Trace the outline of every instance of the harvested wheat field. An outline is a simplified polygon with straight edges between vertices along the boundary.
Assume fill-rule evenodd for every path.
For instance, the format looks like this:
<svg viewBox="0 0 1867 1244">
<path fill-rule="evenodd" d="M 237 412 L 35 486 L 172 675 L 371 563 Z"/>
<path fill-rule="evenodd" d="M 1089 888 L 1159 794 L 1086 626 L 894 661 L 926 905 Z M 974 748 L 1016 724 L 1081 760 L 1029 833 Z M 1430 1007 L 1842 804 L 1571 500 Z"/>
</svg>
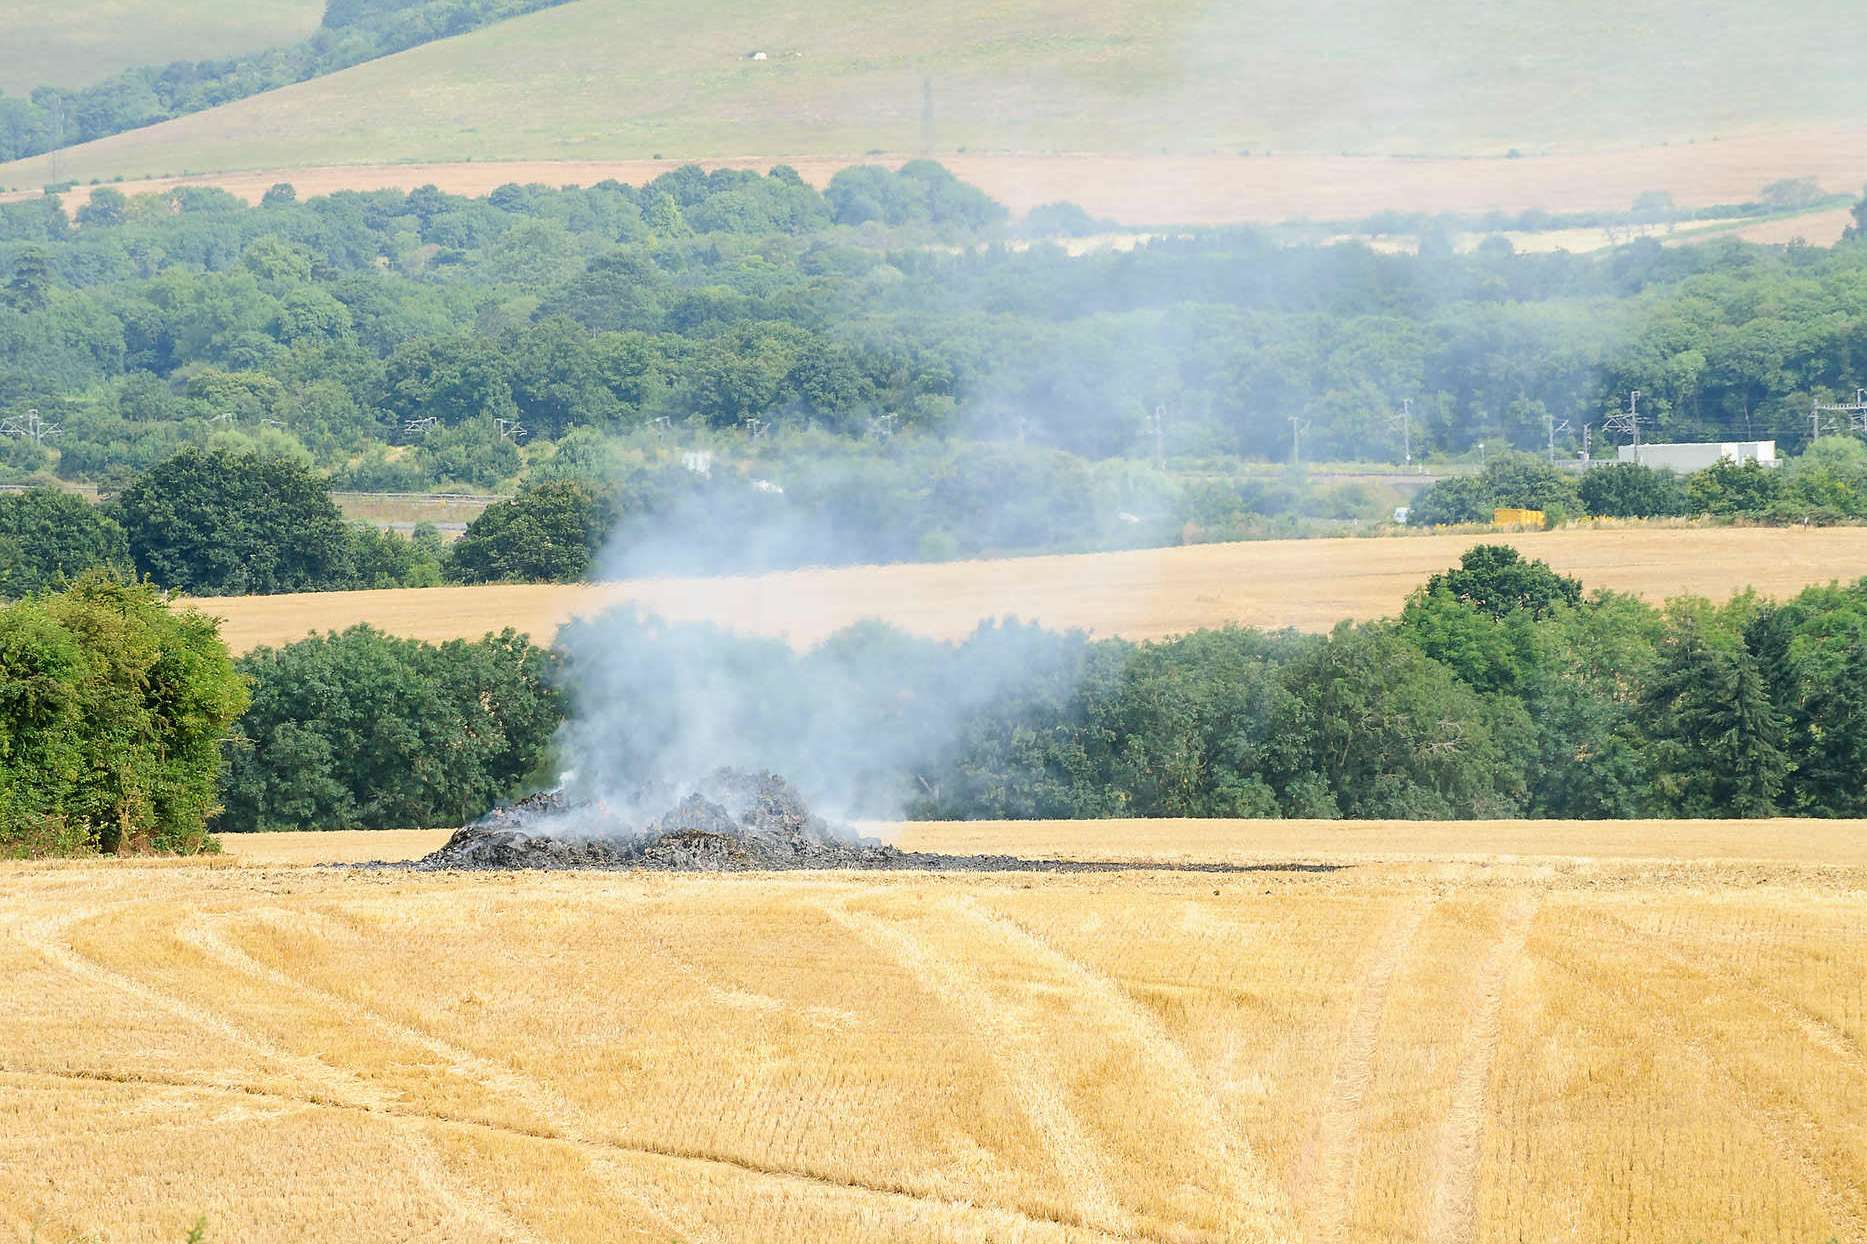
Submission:
<svg viewBox="0 0 1867 1244">
<path fill-rule="evenodd" d="M 902 840 L 961 849 L 982 832 L 999 848 L 1074 853 L 1210 852 L 1270 866 L 1246 873 L 653 875 L 640 873 L 425 875 L 284 866 L 264 861 L 24 863 L 0 867 L 0 1236 L 177 1242 L 199 1220 L 208 1240 L 983 1240 L 1861 1241 L 1867 1214 L 1867 825 L 1361 826 L 1332 838 L 1301 825 L 1076 825 L 897 828 Z M 256 835 L 248 840 L 305 854 L 309 835 Z M 1330 872 L 1278 868 L 1296 856 L 1341 865 Z"/>
<path fill-rule="evenodd" d="M 602 585 L 519 585 L 342 592 L 200 600 L 198 607 L 223 619 L 223 636 L 236 652 L 366 622 L 391 633 L 426 640 L 473 638 L 508 625 L 547 643 L 564 622 L 626 601 L 675 620 L 703 620 L 808 644 L 863 618 L 880 618 L 910 631 L 940 638 L 958 638 L 986 619 L 1013 616 L 1047 625 L 1144 640 L 1229 623 L 1323 631 L 1345 618 L 1368 619 L 1397 612 L 1409 593 L 1475 543 L 1502 541 L 1581 579 L 1587 587 L 1635 593 L 1654 601 L 1690 593 L 1722 599 L 1749 586 L 1769 596 L 1787 596 L 1810 584 L 1867 576 L 1867 529 L 1697 528 L 1654 526 L 1507 534 L 1435 534 L 1388 538 L 1259 541 L 1110 553 L 799 571 L 741 578 L 644 580 Z"/>
<path fill-rule="evenodd" d="M 1540 207 L 1559 211 L 1620 210 L 1647 189 L 1663 188 L 1684 208 L 1750 200 L 1759 186 L 1775 178 L 1812 176 L 1829 190 L 1849 191 L 1867 176 L 1867 131 L 1813 127 L 1801 130 L 1764 132 L 1696 143 L 1563 152 L 1530 158 L 1285 154 L 1273 156 L 986 153 L 940 155 L 942 164 L 1020 214 L 1049 201 L 1072 200 L 1092 213 L 1136 227 L 1225 225 L 1359 217 L 1383 210 L 1475 213 Z M 610 178 L 639 185 L 689 160 L 621 159 L 382 163 L 351 163 L 132 179 L 116 187 L 129 194 L 165 191 L 177 185 L 213 185 L 254 203 L 275 183 L 290 182 L 301 196 L 434 185 L 452 193 L 480 196 L 506 183 L 591 184 Z M 820 189 L 840 169 L 856 163 L 902 163 L 906 155 L 829 155 L 802 153 L 698 159 L 703 166 L 763 170 L 785 162 Z M 98 170 L 122 169 L 107 158 L 111 146 L 142 143 L 163 130 L 161 126 L 90 144 L 61 156 L 68 168 L 94 151 Z M 0 184 L 35 187 L 47 179 L 43 158 L 0 168 Z M 1779 237 L 1766 224 L 1752 240 L 1767 243 L 1801 235 L 1814 244 L 1830 232 L 1813 222 Z M 78 185 L 62 196 L 70 212 L 87 203 L 92 186 Z M 0 194 L 0 202 L 37 197 L 37 188 Z M 1591 230 L 1587 249 L 1600 245 L 1600 230 Z"/>
</svg>

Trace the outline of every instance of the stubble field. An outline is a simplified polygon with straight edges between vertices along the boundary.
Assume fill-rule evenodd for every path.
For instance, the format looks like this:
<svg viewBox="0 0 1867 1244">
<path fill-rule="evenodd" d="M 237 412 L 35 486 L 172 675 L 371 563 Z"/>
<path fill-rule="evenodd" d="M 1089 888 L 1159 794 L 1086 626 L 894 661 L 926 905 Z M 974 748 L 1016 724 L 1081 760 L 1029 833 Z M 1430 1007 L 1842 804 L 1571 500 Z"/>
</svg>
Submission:
<svg viewBox="0 0 1867 1244">
<path fill-rule="evenodd" d="M 1748 587 L 1773 597 L 1788 596 L 1810 584 L 1867 576 L 1867 528 L 1794 529 L 1633 526 L 1508 534 L 1441 533 L 1390 538 L 1259 541 L 1096 554 L 813 570 L 734 578 L 645 580 L 599 585 L 503 585 L 202 599 L 195 604 L 223 620 L 222 634 L 236 652 L 366 622 L 393 634 L 434 641 L 478 636 L 510 625 L 544 643 L 569 619 L 627 602 L 674 620 L 702 620 L 807 645 L 863 618 L 879 618 L 911 632 L 946 639 L 963 637 L 984 620 L 1011 615 L 1048 626 L 1144 640 L 1228 623 L 1325 631 L 1343 618 L 1370 619 L 1398 612 L 1408 593 L 1480 541 L 1508 543 L 1593 587 L 1634 593 L 1655 601 L 1688 593 L 1721 600 Z"/>
<path fill-rule="evenodd" d="M 1472 213 L 1496 210 L 1622 211 L 1645 190 L 1665 189 L 1682 208 L 1749 201 L 1763 184 L 1781 178 L 1813 177 L 1830 192 L 1851 192 L 1867 175 L 1867 130 L 1813 126 L 1684 144 L 1616 147 L 1522 158 L 1296 154 L 1261 155 L 1013 152 L 940 153 L 940 162 L 1020 215 L 1044 203 L 1072 200 L 1093 214 L 1133 227 L 1206 226 L 1359 218 L 1383 210 Z M 116 188 L 133 195 L 180 185 L 213 185 L 255 203 L 273 183 L 290 182 L 301 196 L 434 185 L 453 193 L 482 196 L 505 184 L 591 185 L 608 178 L 639 185 L 690 160 L 684 158 L 378 162 L 278 164 L 274 158 L 213 173 L 156 176 L 134 171 Z M 821 189 L 840 168 L 862 163 L 900 164 L 908 154 L 852 154 L 697 155 L 692 163 L 763 171 L 783 161 Z M 1845 223 L 1833 211 L 1750 225 L 1738 235 L 1749 241 L 1832 243 Z M 49 160 L 42 158 L 0 167 L 1 201 L 32 198 L 50 174 Z M 1525 245 L 1538 249 L 1553 241 L 1575 251 L 1598 249 L 1606 240 L 1598 228 L 1569 234 L 1531 235 Z M 104 139 L 60 157 L 67 169 L 165 128 Z M 68 212 L 83 206 L 93 187 L 81 184 L 62 196 Z"/>
<path fill-rule="evenodd" d="M 1089 825 L 893 827 L 904 845 L 964 850 L 983 834 L 998 848 L 1098 858 L 1176 854 L 1260 865 L 1259 872 L 1076 875 L 427 875 L 306 868 L 319 835 L 252 835 L 220 862 L 46 863 L 0 867 L 0 1233 L 41 1240 L 178 1240 L 201 1218 L 209 1240 L 1323 1240 L 1860 1241 L 1867 1213 L 1867 827 L 1857 823 L 1383 826 L 1114 822 Z M 335 858 L 363 835 L 322 835 Z"/>
</svg>

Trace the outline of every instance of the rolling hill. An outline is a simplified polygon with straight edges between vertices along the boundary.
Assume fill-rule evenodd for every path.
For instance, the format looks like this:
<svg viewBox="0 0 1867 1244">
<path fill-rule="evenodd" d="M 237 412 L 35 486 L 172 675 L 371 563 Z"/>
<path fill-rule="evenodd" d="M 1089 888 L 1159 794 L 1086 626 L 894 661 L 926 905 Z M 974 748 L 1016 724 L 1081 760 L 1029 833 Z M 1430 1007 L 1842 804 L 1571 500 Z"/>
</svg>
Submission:
<svg viewBox="0 0 1867 1244">
<path fill-rule="evenodd" d="M 1410 4 L 1355 0 L 1320 7 L 1287 0 L 1209 4 L 1128 0 L 959 0 L 947 6 L 878 6 L 843 0 L 802 7 L 754 1 L 581 0 L 296 86 L 67 151 L 60 167 L 77 179 L 411 161 L 857 156 L 865 152 L 1216 154 L 1248 164 L 1241 152 L 1495 155 L 1700 141 L 1750 131 L 1830 130 L 1867 121 L 1850 62 L 1865 36 L 1837 0 L 1803 0 L 1766 9 L 1732 0 L 1658 6 L 1634 20 L 1609 1 Z M 0 168 L 0 185 L 37 186 L 50 173 L 44 157 Z"/>
<path fill-rule="evenodd" d="M 91 84 L 132 66 L 164 63 L 177 59 L 213 59 L 289 43 L 316 29 L 324 8 L 323 0 L 188 0 L 167 4 L 146 0 L 8 0 L 4 18 L 4 37 L 0 39 L 0 92 L 21 96 L 40 85 L 75 87 Z"/>
</svg>

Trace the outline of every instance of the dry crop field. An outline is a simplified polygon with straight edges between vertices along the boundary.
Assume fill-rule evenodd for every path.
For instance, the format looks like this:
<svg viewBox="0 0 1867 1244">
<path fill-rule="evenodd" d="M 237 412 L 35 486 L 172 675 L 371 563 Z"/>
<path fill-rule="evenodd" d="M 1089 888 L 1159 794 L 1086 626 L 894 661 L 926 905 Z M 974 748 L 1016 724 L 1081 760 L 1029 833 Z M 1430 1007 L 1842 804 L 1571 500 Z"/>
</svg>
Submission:
<svg viewBox="0 0 1867 1244">
<path fill-rule="evenodd" d="M 1382 210 L 1473 213 L 1541 207 L 1558 211 L 1623 210 L 1642 192 L 1663 187 L 1684 208 L 1746 201 L 1771 179 L 1811 176 L 1830 191 L 1850 191 L 1867 177 L 1867 130 L 1813 127 L 1694 143 L 1568 152 L 1520 159 L 1282 154 L 1277 156 L 988 153 L 940 155 L 942 164 L 1020 214 L 1044 203 L 1066 200 L 1130 227 L 1195 226 L 1361 217 Z M 345 190 L 412 189 L 429 183 L 452 193 L 478 196 L 507 183 L 592 184 L 610 178 L 638 185 L 688 161 L 629 159 L 379 163 L 275 168 L 128 180 L 116 187 L 131 195 L 183 185 L 215 185 L 254 203 L 276 182 L 291 182 L 302 198 Z M 902 163 L 906 155 L 797 155 L 700 158 L 704 166 L 763 170 L 782 160 L 819 188 L 850 163 Z M 1814 243 L 1840 236 L 1840 216 L 1831 214 L 1819 221 L 1804 216 L 1737 235 L 1757 242 L 1785 242 L 1798 235 Z M 0 184 L 35 188 L 47 178 L 29 162 L 0 168 Z M 1603 242 L 1598 229 L 1567 240 L 1573 250 L 1596 249 Z M 87 202 L 92 186 L 78 185 L 63 197 L 69 212 Z M 151 131 L 135 131 L 79 150 L 143 141 Z M 0 194 L 0 202 L 38 196 L 38 188 Z"/>
<path fill-rule="evenodd" d="M 1113 822 L 1089 825 L 895 827 L 905 845 L 1087 855 L 1200 855 L 1266 866 L 1246 873 L 424 876 L 303 867 L 319 835 L 254 835 L 221 861 L 36 863 L 0 867 L 0 1238 L 178 1241 L 201 1218 L 209 1240 L 1318 1240 L 1861 1241 L 1867 1225 L 1867 834 L 1862 823 L 1341 826 Z M 355 857 L 361 834 L 323 835 L 329 857 Z"/>
<path fill-rule="evenodd" d="M 879 618 L 913 632 L 940 638 L 963 637 L 982 620 L 1010 615 L 1049 626 L 1146 639 L 1232 623 L 1323 631 L 1345 618 L 1368 619 L 1395 613 L 1412 590 L 1479 541 L 1507 542 L 1594 587 L 1630 592 L 1655 600 L 1695 593 L 1721 600 L 1747 587 L 1781 598 L 1813 583 L 1867 576 L 1867 528 L 1794 529 L 1639 526 L 1512 534 L 1441 533 L 1391 538 L 1259 541 L 1108 553 L 788 572 L 754 577 L 644 580 L 608 585 L 520 585 L 343 592 L 200 600 L 199 608 L 224 619 L 223 634 L 236 652 L 365 622 L 394 634 L 429 640 L 472 638 L 510 625 L 546 643 L 564 622 L 626 601 L 673 620 L 703 620 L 808 644 L 863 618 Z"/>
</svg>

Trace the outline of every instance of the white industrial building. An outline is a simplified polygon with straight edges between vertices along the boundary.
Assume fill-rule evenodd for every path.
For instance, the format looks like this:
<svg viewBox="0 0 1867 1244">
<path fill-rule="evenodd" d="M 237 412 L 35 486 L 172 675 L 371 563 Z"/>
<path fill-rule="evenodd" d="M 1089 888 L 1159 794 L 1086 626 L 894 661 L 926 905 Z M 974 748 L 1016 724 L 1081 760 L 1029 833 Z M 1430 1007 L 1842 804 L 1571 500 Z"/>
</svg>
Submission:
<svg viewBox="0 0 1867 1244">
<path fill-rule="evenodd" d="M 1664 468 L 1683 473 L 1704 469 L 1724 460 L 1741 464 L 1754 461 L 1767 468 L 1778 465 L 1774 440 L 1757 441 L 1690 443 L 1649 443 L 1620 446 L 1618 452 L 1619 462 L 1635 462 L 1653 468 Z"/>
</svg>

